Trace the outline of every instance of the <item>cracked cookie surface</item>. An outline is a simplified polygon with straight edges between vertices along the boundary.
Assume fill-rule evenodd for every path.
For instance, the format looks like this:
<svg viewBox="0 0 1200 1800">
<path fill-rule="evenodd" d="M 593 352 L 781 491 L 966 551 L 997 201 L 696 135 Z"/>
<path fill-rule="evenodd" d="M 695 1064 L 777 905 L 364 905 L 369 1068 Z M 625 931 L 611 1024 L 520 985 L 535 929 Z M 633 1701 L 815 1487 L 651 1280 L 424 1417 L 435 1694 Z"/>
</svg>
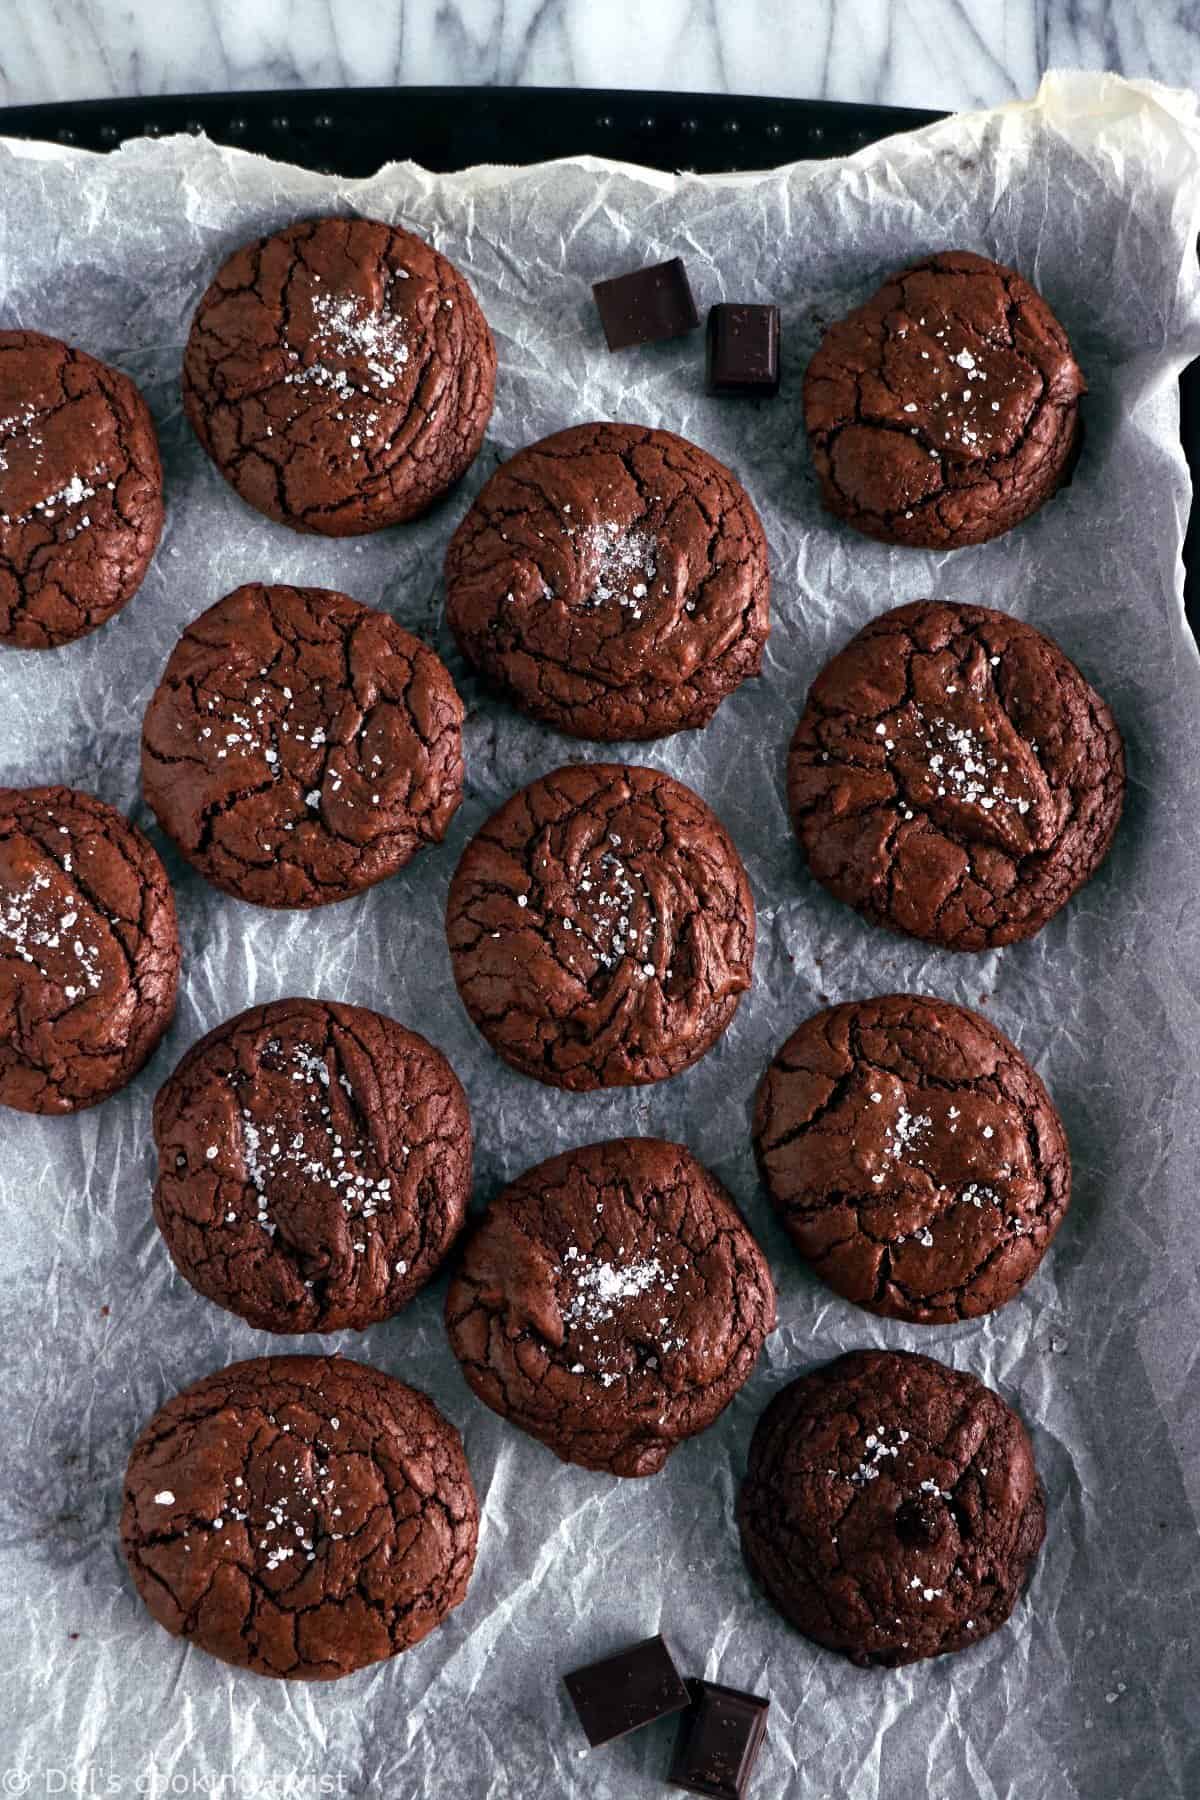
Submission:
<svg viewBox="0 0 1200 1800">
<path fill-rule="evenodd" d="M 448 671 L 434 652 L 385 614 L 330 590 L 251 584 L 236 589 L 193 622 L 180 637 L 145 714 L 142 742 L 143 790 L 163 829 L 189 861 L 215 886 L 246 901 L 273 907 L 303 908 L 345 899 L 397 872 L 423 844 L 440 842 L 461 799 L 463 707 Z"/>
<path fill-rule="evenodd" d="M 629 1138 L 585 1146 L 550 1159 L 521 1176 L 494 1199 L 471 1236 L 447 1297 L 446 1321 L 452 1347 L 473 1390 L 492 1410 L 545 1444 L 563 1460 L 622 1477 L 657 1474 L 678 1442 L 708 1427 L 746 1380 L 775 1321 L 775 1293 L 765 1258 L 726 1189 L 681 1145 L 648 1138 Z"/>
<path fill-rule="evenodd" d="M 859 1350 L 801 1377 L 778 1393 L 757 1424 L 736 1511 L 747 1568 L 778 1610 L 805 1636 L 861 1666 L 893 1667 L 969 1647 L 1007 1622 L 1045 1535 L 1045 1503 L 1026 1429 L 1009 1405 L 974 1377 L 920 1355 Z"/>
<path fill-rule="evenodd" d="M 157 1046 L 174 1012 L 180 960 L 175 904 L 167 873 L 149 841 L 118 812 L 92 795 L 66 787 L 0 788 L 0 1104 L 33 1113 L 69 1114 L 109 1098 L 135 1075 Z"/>
<path fill-rule="evenodd" d="M 1031 937 L 1091 878 L 1107 853 L 1121 813 L 1126 778 L 1122 739 L 1110 709 L 1058 647 L 1034 628 L 996 610 L 931 599 L 892 609 L 868 624 L 817 676 L 791 744 L 788 766 L 788 806 L 812 873 L 831 893 L 880 925 L 955 950 L 978 951 Z"/>
<path fill-rule="evenodd" d="M 421 515 L 463 474 L 480 448 L 492 408 L 496 361 L 491 334 L 471 287 L 453 264 L 420 238 L 401 228 L 361 218 L 320 218 L 299 223 L 238 249 L 222 266 L 196 309 L 183 359 L 183 405 L 198 438 L 224 477 L 250 506 L 293 529 L 342 537 L 376 530 Z"/>
<path fill-rule="evenodd" d="M 576 1090 L 650 1083 L 675 1075 L 705 1055 L 728 1026 L 751 979 L 755 931 L 754 903 L 737 850 L 715 814 L 685 785 L 650 768 L 598 763 L 562 767 L 518 792 L 485 823 L 463 854 L 450 886 L 446 925 L 455 979 L 466 1010 L 493 1048 L 513 1067 L 544 1082 Z"/>
<path fill-rule="evenodd" d="M 524 449 L 492 474 L 452 538 L 446 557 L 447 617 L 462 652 L 526 713 L 572 735 L 599 740 L 648 739 L 707 724 L 724 696 L 759 669 L 769 625 L 766 539 L 752 503 L 733 473 L 697 445 L 666 431 L 614 422 L 570 427 Z"/>
<path fill-rule="evenodd" d="M 1071 1174 L 1066 1135 L 1044 1085 L 1017 1048 L 983 1017 L 945 1001 L 908 995 L 894 995 L 827 1008 L 804 1023 L 781 1048 L 759 1085 L 753 1135 L 760 1171 L 782 1223 L 806 1261 L 835 1291 L 873 1312 L 921 1323 L 945 1323 L 989 1313 L 1009 1301 L 1036 1271 L 1069 1205 Z"/>
<path fill-rule="evenodd" d="M 433 1276 L 461 1228 L 470 1194 L 472 1155 L 471 1123 L 466 1096 L 447 1059 L 421 1036 L 368 1009 L 308 999 L 289 999 L 254 1008 L 218 1026 L 189 1051 L 156 1097 L 153 1126 L 160 1161 L 153 1213 L 176 1267 L 201 1294 L 262 1330 L 293 1333 L 363 1328 L 396 1312 Z"/>
<path fill-rule="evenodd" d="M 52 337 L 32 331 L 0 331 L 0 641 L 21 648 L 46 648 L 68 643 L 100 627 L 129 601 L 141 584 L 156 548 L 163 522 L 162 472 L 153 420 L 140 391 L 125 374 Z"/>
<path fill-rule="evenodd" d="M 810 447 L 826 508 L 865 534 L 888 542 L 934 548 L 950 548 L 987 541 L 1028 517 L 1069 477 L 1079 442 L 1078 402 L 1087 388 L 1064 331 L 1042 297 L 1014 270 L 969 252 L 941 252 L 890 277 L 866 303 L 829 327 L 805 374 L 804 405 Z"/>
<path fill-rule="evenodd" d="M 267 1676 L 296 1680 L 332 1680 L 413 1647 L 465 1598 L 477 1548 L 478 1506 L 459 1434 L 424 1394 L 364 1365 L 340 1358 L 277 1356 L 242 1362 L 205 1377 L 167 1402 L 146 1425 L 134 1446 L 125 1477 L 120 1539 L 137 1590 L 157 1623 L 228 1663 Z"/>
</svg>

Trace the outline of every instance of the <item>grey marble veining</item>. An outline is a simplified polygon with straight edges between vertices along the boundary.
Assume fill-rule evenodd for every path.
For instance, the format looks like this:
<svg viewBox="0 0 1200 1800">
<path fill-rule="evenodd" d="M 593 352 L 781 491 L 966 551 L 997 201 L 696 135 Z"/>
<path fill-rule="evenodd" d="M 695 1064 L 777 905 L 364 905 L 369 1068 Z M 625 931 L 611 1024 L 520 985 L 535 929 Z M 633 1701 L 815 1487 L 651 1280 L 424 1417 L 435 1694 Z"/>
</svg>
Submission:
<svg viewBox="0 0 1200 1800">
<path fill-rule="evenodd" d="M 59 99 L 272 87 L 467 83 L 625 87 L 791 95 L 951 108 L 988 105 L 1030 93 L 1047 66 L 1104 68 L 1181 85 L 1200 84 L 1200 3 L 1196 0 L 290 0 L 0 0 L 0 105 Z"/>
</svg>

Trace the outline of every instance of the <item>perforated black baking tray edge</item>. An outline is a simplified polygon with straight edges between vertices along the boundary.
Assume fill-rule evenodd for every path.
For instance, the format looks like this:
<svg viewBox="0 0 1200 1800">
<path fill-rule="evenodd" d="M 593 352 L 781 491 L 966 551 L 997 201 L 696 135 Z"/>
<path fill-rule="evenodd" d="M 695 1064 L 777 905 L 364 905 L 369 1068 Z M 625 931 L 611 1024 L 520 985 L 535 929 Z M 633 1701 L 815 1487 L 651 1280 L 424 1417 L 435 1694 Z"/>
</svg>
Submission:
<svg viewBox="0 0 1200 1800">
<path fill-rule="evenodd" d="M 66 102 L 0 109 L 0 135 L 43 139 L 105 152 L 130 137 L 204 131 L 212 140 L 345 177 L 368 176 L 386 161 L 410 159 L 438 172 L 484 162 L 525 163 L 586 152 L 672 170 L 715 172 L 761 168 L 800 159 L 842 156 L 891 134 L 927 124 L 944 115 L 935 111 L 825 101 L 598 89 L 402 87 L 263 91 Z M 1200 365 L 1197 361 L 1181 378 L 1181 433 L 1195 491 L 1200 485 Z M 1200 506 L 1193 503 L 1184 551 L 1188 621 L 1200 637 Z"/>
</svg>

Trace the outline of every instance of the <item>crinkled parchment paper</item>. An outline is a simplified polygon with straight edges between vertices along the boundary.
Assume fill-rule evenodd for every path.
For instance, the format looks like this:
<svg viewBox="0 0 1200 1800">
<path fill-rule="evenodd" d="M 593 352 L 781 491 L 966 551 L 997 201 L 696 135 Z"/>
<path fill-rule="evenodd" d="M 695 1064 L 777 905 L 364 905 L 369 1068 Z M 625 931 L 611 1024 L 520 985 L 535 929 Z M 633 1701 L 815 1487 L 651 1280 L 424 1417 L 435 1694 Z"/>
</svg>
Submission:
<svg viewBox="0 0 1200 1800">
<path fill-rule="evenodd" d="M 1033 103 L 961 117 L 839 161 L 729 178 L 676 177 L 590 160 L 437 177 L 403 164 L 352 185 L 190 140 L 132 143 L 108 158 L 15 143 L 0 146 L 0 322 L 55 332 L 121 365 L 146 390 L 161 432 L 169 497 L 165 538 L 142 592 L 115 622 L 69 649 L 0 658 L 0 772 L 5 780 L 75 782 L 149 822 L 137 785 L 139 718 L 180 628 L 245 579 L 335 585 L 436 641 L 468 699 L 468 795 L 446 844 L 361 899 L 301 916 L 264 912 L 221 897 L 173 856 L 186 966 L 178 1017 L 157 1057 L 125 1094 L 73 1120 L 4 1116 L 0 1176 L 3 1253 L 0 1731 L 5 1791 L 487 1797 L 656 1795 L 669 1752 L 669 1725 L 587 1756 L 558 1673 L 661 1626 L 686 1670 L 770 1694 L 772 1713 L 755 1795 L 952 1800 L 1170 1800 L 1199 1794 L 1200 1233 L 1197 1062 L 1200 1057 L 1200 664 L 1183 622 L 1179 554 L 1190 490 L 1178 439 L 1176 377 L 1200 346 L 1200 127 L 1192 97 L 1112 77 L 1053 76 Z M 710 1433 L 681 1447 L 658 1479 L 623 1483 L 565 1466 L 475 1402 L 440 1328 L 444 1278 L 399 1317 L 336 1346 L 426 1388 L 463 1431 L 483 1510 L 478 1562 L 467 1602 L 415 1652 L 328 1688 L 275 1684 L 233 1672 L 158 1630 L 133 1594 L 115 1542 L 121 1475 L 136 1428 L 178 1386 L 234 1358 L 317 1343 L 266 1338 L 208 1304 L 173 1274 L 150 1217 L 152 1095 L 187 1044 L 229 1013 L 292 992 L 376 1006 L 427 1032 L 450 1056 L 470 1091 L 478 1143 L 478 1198 L 558 1148 L 639 1131 L 683 1138 L 730 1185 L 768 1250 L 780 1289 L 780 1323 L 752 1380 Z M 479 693 L 444 630 L 439 566 L 448 535 L 497 459 L 561 425 L 603 416 L 667 425 L 734 465 L 762 512 L 772 550 L 774 623 L 762 679 L 745 684 L 706 729 L 631 752 L 696 786 L 731 828 L 756 889 L 760 936 L 753 988 L 720 1046 L 684 1077 L 648 1090 L 573 1097 L 506 1072 L 468 1023 L 453 990 L 440 919 L 455 858 L 485 815 L 515 788 L 582 749 Z M 781 794 L 785 746 L 810 681 L 826 657 L 884 606 L 930 594 L 999 605 L 1051 632 L 1113 704 L 1127 740 L 1132 785 L 1116 848 L 1096 881 L 1032 943 L 981 957 L 944 955 L 873 930 L 811 883 L 791 839 Z M 1044 1269 L 1021 1298 L 984 1322 L 928 1331 L 877 1320 L 830 1295 L 802 1269 L 755 1183 L 747 1114 L 759 1072 L 789 1030 L 820 1003 L 899 987 L 984 1007 L 1041 1070 L 1067 1122 L 1076 1170 L 1075 1202 Z M 208 463 L 181 416 L 177 376 L 190 313 L 217 264 L 242 240 L 326 208 L 400 220 L 431 237 L 472 279 L 499 343 L 500 374 L 490 439 L 463 488 L 426 521 L 356 542 L 300 538 L 246 510 Z M 800 1639 L 752 1590 L 739 1558 L 732 1507 L 755 1417 L 785 1380 L 844 1347 L 917 1346 L 993 1382 L 1029 1420 L 1049 1496 L 1049 1541 L 1012 1625 L 969 1653 L 891 1674 L 858 1672 Z M 943 246 L 972 247 L 1019 266 L 1067 326 L 1090 382 L 1085 453 L 1072 486 L 1030 523 L 988 546 L 938 556 L 873 545 L 821 515 L 802 439 L 800 377 L 825 322 L 906 261 Z M 769 299 L 783 305 L 784 390 L 764 405 L 705 397 L 699 337 L 611 358 L 590 298 L 592 279 L 681 253 L 699 301 Z"/>
</svg>

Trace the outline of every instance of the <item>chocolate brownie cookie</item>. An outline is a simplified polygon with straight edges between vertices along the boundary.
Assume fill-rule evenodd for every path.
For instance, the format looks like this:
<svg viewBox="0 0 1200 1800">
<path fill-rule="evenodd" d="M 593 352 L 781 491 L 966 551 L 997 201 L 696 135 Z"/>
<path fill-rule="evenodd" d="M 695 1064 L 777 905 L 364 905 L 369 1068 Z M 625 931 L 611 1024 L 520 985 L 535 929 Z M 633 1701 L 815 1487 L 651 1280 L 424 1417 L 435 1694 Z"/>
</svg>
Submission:
<svg viewBox="0 0 1200 1800">
<path fill-rule="evenodd" d="M 131 1079 L 154 1051 L 174 1012 L 180 957 L 174 900 L 164 866 L 147 840 L 121 814 L 92 795 L 64 787 L 0 788 L 0 1103 L 23 1111 L 50 1114 L 73 1113 L 108 1098 Z"/>
<path fill-rule="evenodd" d="M 1125 771 L 1122 739 L 1108 706 L 1052 641 L 998 610 L 925 600 L 890 610 L 871 622 L 818 675 L 791 744 L 787 779 L 791 816 L 813 874 L 830 892 L 879 925 L 958 951 L 1001 946 L 1033 936 L 1094 873 L 1108 851 L 1123 805 Z"/>
<path fill-rule="evenodd" d="M 767 1262 L 725 1188 L 682 1146 L 649 1138 L 629 1138 L 571 1150 L 529 1170 L 496 1198 L 470 1239 L 446 1301 L 446 1319 L 452 1347 L 474 1392 L 493 1410 L 548 1446 L 563 1460 L 619 1476 L 657 1474 L 678 1442 L 708 1428 L 749 1376 L 775 1319 L 775 1294 Z"/>
<path fill-rule="evenodd" d="M 772 1400 L 755 1429 L 737 1511 L 746 1565 L 774 1605 L 803 1635 L 863 1666 L 894 1667 L 970 1646 L 1006 1623 L 1045 1535 L 1045 1503 L 1024 1424 L 1001 1398 L 974 1377 L 920 1355 L 859 1350 L 792 1381 Z"/>
<path fill-rule="evenodd" d="M 358 218 L 319 218 L 294 225 L 239 249 L 224 263 L 197 307 L 183 359 L 184 409 L 205 451 L 243 499 L 267 516 L 300 531 L 343 536 L 373 531 L 420 515 L 460 478 L 479 450 L 492 408 L 496 360 L 491 334 L 471 288 L 456 268 L 422 239 L 394 225 Z"/>
<path fill-rule="evenodd" d="M 332 1680 L 413 1647 L 465 1598 L 477 1548 L 478 1506 L 459 1434 L 424 1394 L 374 1369 L 340 1357 L 276 1356 L 241 1362 L 203 1378 L 167 1402 L 146 1425 L 134 1446 L 126 1473 L 120 1535 L 135 1586 L 157 1623 L 226 1662 L 259 1674 L 294 1680 Z"/>
<path fill-rule="evenodd" d="M 455 981 L 467 1011 L 497 1053 L 518 1070 L 553 1085 L 578 1090 L 651 1083 L 675 1075 L 702 1057 L 727 1028 L 751 979 L 755 931 L 754 905 L 741 860 L 719 820 L 689 787 L 653 769 L 609 764 L 568 765 L 528 785 L 498 810 L 467 846 L 450 885 L 447 928 Z"/>
<path fill-rule="evenodd" d="M 765 537 L 753 506 L 735 475 L 698 446 L 663 430 L 602 422 L 572 427 L 521 451 L 492 475 L 450 542 L 446 558 L 447 618 L 463 653 L 532 716 L 576 736 L 603 740 L 648 739 L 707 724 L 719 704 L 746 676 L 758 674 L 768 629 L 769 580 Z"/>
<path fill-rule="evenodd" d="M 1078 404 L 1087 387 L 1062 327 L 1039 294 L 1017 272 L 970 252 L 942 252 L 893 275 L 868 301 L 828 329 L 805 374 L 804 403 L 809 441 L 826 508 L 858 530 L 887 542 L 938 549 L 988 541 L 1033 514 L 1069 476 L 1079 442 Z"/>
<path fill-rule="evenodd" d="M 127 375 L 52 337 L 28 330 L 0 331 L 0 642 L 23 648 L 44 648 L 64 644 L 93 631 L 120 610 L 140 587 L 157 544 L 163 523 L 162 475 L 154 424 L 142 395 Z"/>
<path fill-rule="evenodd" d="M 433 651 L 387 616 L 332 590 L 250 584 L 221 599 L 183 632 L 146 712 L 142 744 L 143 791 L 166 833 L 206 879 L 226 892 L 264 906 L 302 908 L 343 900 L 393 874 L 424 844 L 440 842 L 462 797 L 462 705 L 447 669 Z"/>
<path fill-rule="evenodd" d="M 292 1333 L 364 1327 L 398 1311 L 434 1274 L 462 1225 L 470 1194 L 472 1151 L 470 1115 L 464 1091 L 446 1059 L 426 1039 L 379 1014 L 354 1006 L 292 998 L 252 1009 L 220 1025 L 192 1047 L 156 1098 L 153 1127 L 160 1160 L 153 1212 L 176 1267 L 199 1292 L 263 1330 Z"/>
<path fill-rule="evenodd" d="M 949 1322 L 990 1312 L 1009 1301 L 1035 1272 L 1069 1205 L 1071 1173 L 1066 1135 L 1044 1085 L 1016 1047 L 983 1017 L 945 1001 L 905 994 L 829 1007 L 803 1023 L 768 1068 L 758 1092 L 753 1131 L 760 1169 L 782 1223 L 803 1255 L 837 1292 L 873 1312 L 921 1323 Z"/>
</svg>

